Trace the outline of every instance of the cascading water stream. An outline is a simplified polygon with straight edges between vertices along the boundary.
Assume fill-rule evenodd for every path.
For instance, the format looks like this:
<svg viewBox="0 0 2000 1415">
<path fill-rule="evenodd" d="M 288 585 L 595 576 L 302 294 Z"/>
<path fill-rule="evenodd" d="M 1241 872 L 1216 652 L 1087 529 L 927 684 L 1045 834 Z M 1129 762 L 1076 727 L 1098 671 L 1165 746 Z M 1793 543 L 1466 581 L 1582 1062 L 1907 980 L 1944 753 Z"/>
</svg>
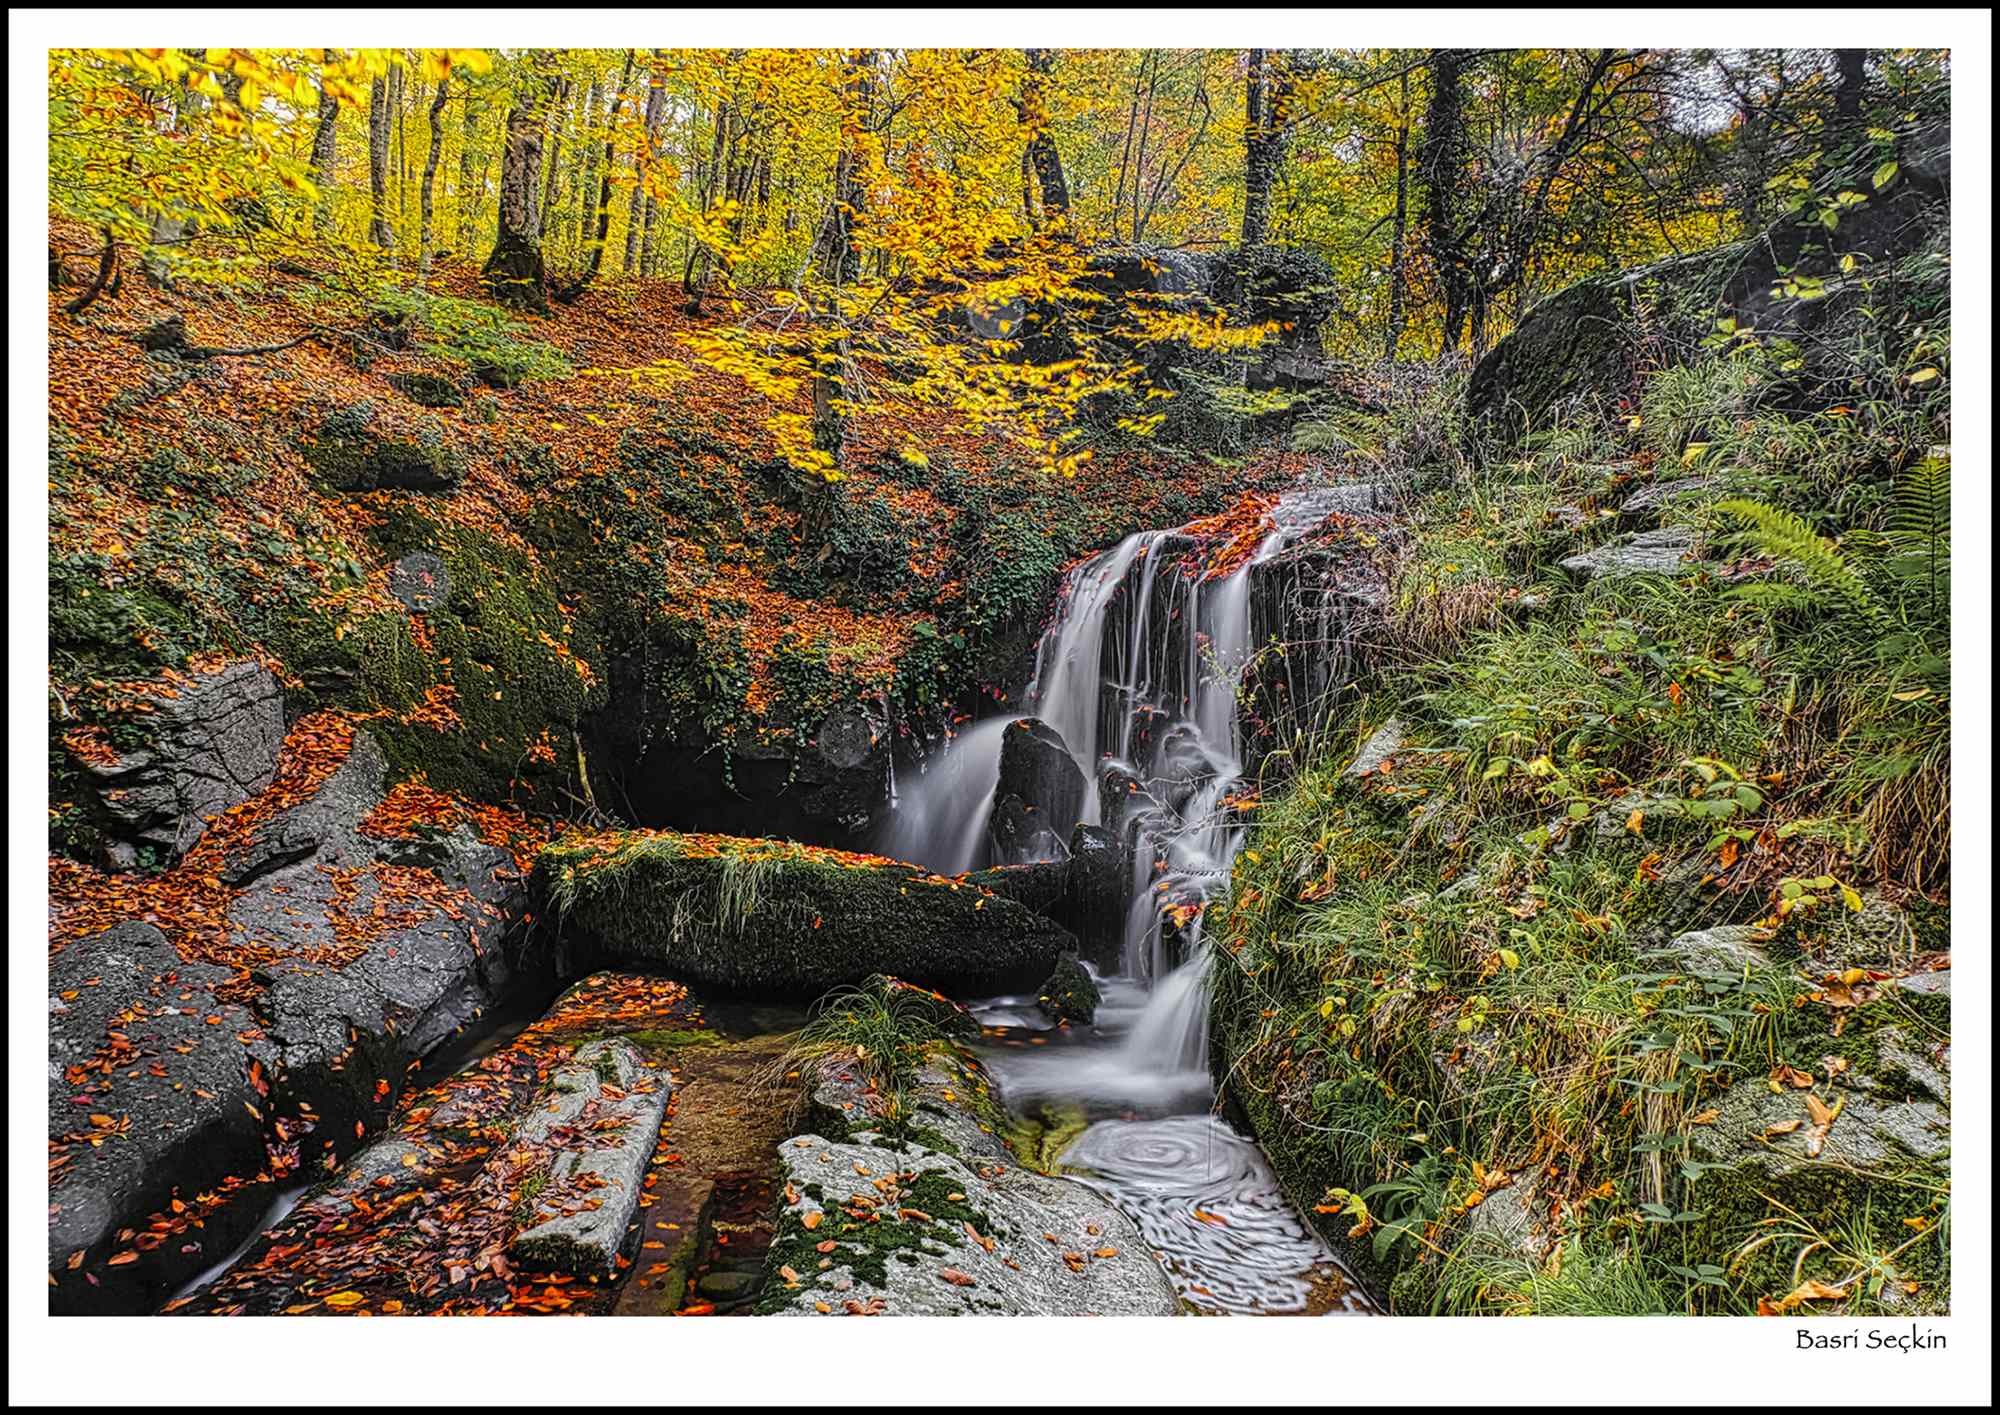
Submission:
<svg viewBox="0 0 2000 1415">
<path fill-rule="evenodd" d="M 1079 824 L 1108 830 L 1127 854 L 1131 873 L 1119 969 L 1098 979 L 1104 995 L 1094 1027 L 1034 1035 L 1042 1045 L 995 1049 L 989 1064 L 1011 1103 L 1079 1105 L 1094 1122 L 1060 1159 L 1064 1167 L 1118 1200 L 1147 1233 L 1190 1301 L 1215 1311 L 1304 1311 L 1356 1305 L 1328 1251 L 1288 1207 L 1260 1150 L 1212 1115 L 1208 1055 L 1208 960 L 1200 911 L 1225 891 L 1245 830 L 1237 805 L 1248 752 L 1238 717 L 1238 688 L 1254 649 L 1252 595 L 1254 572 L 1333 510 L 1372 503 L 1372 488 L 1301 489 L 1280 499 L 1255 547 L 1213 578 L 1204 574 L 1200 543 L 1184 531 L 1141 532 L 1070 571 L 1056 618 L 1039 642 L 1022 709 L 1057 731 L 1087 783 Z M 957 734 L 917 777 L 905 776 L 883 851 L 953 874 L 996 862 L 987 827 L 997 799 L 1002 742 L 1012 717 L 984 720 Z M 1011 1031 L 1046 1027 L 1030 998 L 1002 998 L 974 1007 L 985 1024 Z"/>
</svg>

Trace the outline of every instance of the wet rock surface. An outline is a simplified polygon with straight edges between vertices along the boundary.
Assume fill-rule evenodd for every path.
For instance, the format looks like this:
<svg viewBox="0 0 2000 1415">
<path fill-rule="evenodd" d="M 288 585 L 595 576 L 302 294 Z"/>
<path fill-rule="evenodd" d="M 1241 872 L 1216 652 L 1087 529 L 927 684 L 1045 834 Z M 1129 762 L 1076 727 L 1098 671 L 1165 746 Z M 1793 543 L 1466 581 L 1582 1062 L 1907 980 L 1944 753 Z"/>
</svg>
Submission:
<svg viewBox="0 0 2000 1415">
<path fill-rule="evenodd" d="M 954 1067 L 924 1073 L 915 1137 L 897 1141 L 872 1126 L 866 1089 L 853 1077 L 830 1078 L 814 1094 L 819 1110 L 852 1117 L 844 1139 L 813 1132 L 785 1140 L 778 1151 L 784 1202 L 777 1239 L 768 1254 L 762 1310 L 782 1315 L 1172 1315 L 1182 1308 L 1173 1286 L 1138 1230 L 1112 1203 L 1081 1184 L 1029 1171 L 965 1108 L 962 1099 L 980 1081 Z"/>
<path fill-rule="evenodd" d="M 613 1037 L 584 1045 L 555 1075 L 515 1134 L 518 1143 L 555 1148 L 530 1211 L 507 1248 L 510 1259 L 521 1267 L 608 1275 L 614 1270 L 671 1095 L 670 1075 L 650 1064 L 635 1045 Z"/>
<path fill-rule="evenodd" d="M 1063 858 L 1067 840 L 1080 818 L 1087 782 L 1060 733 L 1038 718 L 1022 718 L 1008 725 L 1003 736 L 993 812 L 989 826 L 994 859 L 1000 864 L 1018 864 Z"/>
<path fill-rule="evenodd" d="M 282 696 L 272 672 L 260 664 L 244 660 L 211 673 L 163 679 L 138 698 L 147 710 L 135 716 L 141 745 L 100 760 L 82 760 L 113 840 L 107 848 L 113 867 L 132 868 L 145 850 L 156 864 L 178 859 L 207 831 L 209 819 L 268 787 L 275 778 L 285 729 Z"/>
<path fill-rule="evenodd" d="M 175 872 L 148 879 L 156 898 L 181 909 L 174 935 L 133 920 L 94 930 L 78 923 L 118 912 L 102 902 L 52 924 L 50 1265 L 52 1310 L 148 1311 L 239 1242 L 278 1190 L 343 1159 L 390 1111 L 416 1067 L 537 970 L 517 929 L 523 869 L 509 849 L 483 844 L 465 825 L 423 841 L 370 821 L 385 802 L 383 757 L 366 732 L 316 746 L 224 819 Z"/>
<path fill-rule="evenodd" d="M 282 1215 L 223 1273 L 173 1304 L 172 1311 L 219 1314 L 448 1314 L 610 1310 L 620 1280 L 643 1251 L 642 1225 L 666 1173 L 681 1158 L 665 1143 L 674 1058 L 701 1044 L 706 1022 L 685 988 L 664 979 L 599 973 L 569 988 L 551 1007 L 487 1038 L 456 1070 L 413 1092 L 398 1106 L 388 1132 L 347 1161 L 319 1171 L 318 1185 Z M 545 1231 L 520 1254 L 512 1245 L 539 1227 Z M 595 1172 L 609 1183 L 587 1186 L 577 1177 Z"/>
</svg>

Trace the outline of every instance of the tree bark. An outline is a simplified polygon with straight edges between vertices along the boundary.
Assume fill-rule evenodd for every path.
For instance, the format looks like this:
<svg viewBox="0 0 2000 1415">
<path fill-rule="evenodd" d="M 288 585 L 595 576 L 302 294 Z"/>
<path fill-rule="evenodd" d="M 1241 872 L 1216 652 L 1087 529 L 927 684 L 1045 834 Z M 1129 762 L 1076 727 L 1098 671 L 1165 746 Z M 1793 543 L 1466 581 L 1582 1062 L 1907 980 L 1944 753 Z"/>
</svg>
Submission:
<svg viewBox="0 0 2000 1415">
<path fill-rule="evenodd" d="M 1047 82 L 1053 68 L 1053 53 L 1046 49 L 1027 49 L 1025 53 L 1028 69 L 1019 105 L 1020 120 L 1029 132 L 1027 156 L 1035 175 L 1040 194 L 1042 219 L 1048 222 L 1067 222 L 1070 211 L 1070 195 L 1059 149 L 1049 126 Z"/>
<path fill-rule="evenodd" d="M 614 167 L 615 128 L 608 125 L 601 152 L 601 170 L 596 198 L 594 231 L 589 235 L 589 255 L 586 267 L 570 286 L 558 293 L 557 298 L 566 303 L 576 300 L 599 273 L 608 239 L 612 208 L 612 178 Z M 635 60 L 635 51 L 628 50 L 612 106 L 612 114 L 619 112 L 629 94 Z"/>
<path fill-rule="evenodd" d="M 1844 157 L 1858 147 L 1865 134 L 1863 114 L 1866 85 L 1866 49 L 1847 49 L 1836 50 L 1837 75 L 1835 116 L 1831 135 L 1835 157 Z"/>
<path fill-rule="evenodd" d="M 1426 245 L 1445 296 L 1443 353 L 1455 353 L 1462 336 L 1469 303 L 1465 244 L 1466 234 L 1460 224 L 1461 190 L 1468 160 L 1463 101 L 1463 77 L 1470 57 L 1465 50 L 1439 49 L 1430 52 L 1431 92 L 1419 157 L 1420 212 Z"/>
<path fill-rule="evenodd" d="M 544 71 L 527 79 L 525 90 L 517 93 L 507 115 L 501 168 L 498 228 L 495 245 L 483 268 L 486 285 L 494 300 L 513 308 L 546 313 L 543 262 L 534 222 L 534 201 L 540 178 L 545 114 L 557 88 L 554 74 Z"/>
<path fill-rule="evenodd" d="M 474 183 L 475 132 L 483 106 L 468 93 L 463 120 L 459 175 L 459 200 L 454 219 L 453 247 L 462 251 L 471 247 L 477 235 L 477 215 L 484 196 L 484 171 L 482 166 L 479 183 Z"/>
<path fill-rule="evenodd" d="M 429 113 L 430 146 L 422 178 L 420 198 L 420 246 L 419 279 L 426 279 L 429 273 L 433 252 L 433 200 L 435 176 L 443 146 L 443 112 L 448 96 L 448 79 L 439 79 Z"/>
<path fill-rule="evenodd" d="M 1385 335 L 1384 358 L 1392 362 L 1396 359 L 1407 323 L 1406 296 L 1405 249 L 1407 223 L 1409 111 L 1409 75 L 1406 71 L 1400 79 L 1400 115 L 1395 142 L 1396 166 L 1396 192 L 1392 226 L 1388 323 Z"/>
<path fill-rule="evenodd" d="M 319 189 L 315 218 L 315 229 L 324 233 L 330 223 L 332 210 L 333 175 L 336 156 L 337 124 L 340 102 L 326 91 L 323 79 L 319 87 L 319 112 L 312 153 L 312 169 L 315 182 Z M 322 64 L 331 64 L 334 52 L 327 49 L 322 51 Z"/>
<path fill-rule="evenodd" d="M 646 106 L 643 145 L 634 155 L 635 179 L 629 209 L 623 267 L 626 275 L 640 274 L 639 254 L 642 229 L 645 225 L 648 203 L 644 189 L 646 176 L 652 164 L 657 130 L 663 119 L 665 92 L 658 73 L 649 74 L 649 88 Z"/>
<path fill-rule="evenodd" d="M 1272 175 L 1272 164 L 1268 150 L 1268 135 L 1274 121 L 1268 111 L 1268 51 L 1260 47 L 1248 50 L 1246 94 L 1245 156 L 1245 200 L 1240 242 L 1245 247 L 1263 243 L 1268 233 L 1270 184 Z"/>
<path fill-rule="evenodd" d="M 871 114 L 873 93 L 869 73 L 874 54 L 863 50 L 854 57 L 843 91 L 842 139 L 835 166 L 832 207 L 820 233 L 817 254 L 823 276 L 837 289 L 855 283 L 861 275 L 861 254 L 854 235 L 855 219 L 864 208 L 865 194 L 861 179 L 861 158 L 855 138 L 866 127 Z M 816 367 L 812 388 L 812 427 L 814 447 L 830 456 L 835 469 L 843 467 L 845 451 L 845 420 L 838 405 L 848 380 L 849 349 L 844 335 L 839 341 L 837 357 Z M 836 322 L 844 322 L 837 293 L 826 313 Z"/>
<path fill-rule="evenodd" d="M 389 129 L 388 83 L 378 76 L 371 83 L 369 127 L 369 172 L 371 203 L 370 238 L 383 251 L 393 250 L 394 236 L 387 219 L 386 204 L 389 155 Z"/>
<path fill-rule="evenodd" d="M 394 182 L 396 215 L 400 218 L 406 213 L 407 155 L 403 107 L 405 92 L 405 70 L 400 60 L 391 64 L 387 100 L 388 110 L 391 116 L 391 162 L 390 169 Z"/>
<path fill-rule="evenodd" d="M 571 92 L 571 80 L 566 76 L 560 79 L 550 113 L 545 180 L 534 223 L 535 236 L 538 242 L 545 242 L 556 225 L 556 204 L 559 194 L 559 172 L 565 126 Z"/>
</svg>

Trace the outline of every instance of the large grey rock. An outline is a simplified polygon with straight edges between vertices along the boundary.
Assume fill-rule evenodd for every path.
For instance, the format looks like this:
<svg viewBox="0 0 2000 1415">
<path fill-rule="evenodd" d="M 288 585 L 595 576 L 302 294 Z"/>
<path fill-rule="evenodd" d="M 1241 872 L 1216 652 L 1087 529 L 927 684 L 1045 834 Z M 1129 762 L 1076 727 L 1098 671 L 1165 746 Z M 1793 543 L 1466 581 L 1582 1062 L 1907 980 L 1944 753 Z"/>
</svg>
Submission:
<svg viewBox="0 0 2000 1415">
<path fill-rule="evenodd" d="M 1062 857 L 1068 837 L 1081 816 L 1087 781 L 1059 732 L 1040 719 L 1029 717 L 1010 723 L 1004 732 L 989 833 L 996 863 L 1015 864 Z"/>
<path fill-rule="evenodd" d="M 159 931 L 137 922 L 61 944 L 51 963 L 53 1047 L 50 1096 L 57 1116 L 105 1114 L 116 1133 L 69 1143 L 72 1159 L 51 1178 L 50 1260 L 55 1310 L 146 1312 L 248 1230 L 273 1186 L 304 1165 L 337 1161 L 395 1106 L 416 1066 L 498 999 L 518 975 L 525 956 L 515 925 L 523 902 L 518 866 L 507 852 L 480 844 L 464 827 L 433 841 L 381 840 L 362 834 L 361 825 L 381 799 L 386 769 L 373 739 L 359 731 L 348 756 L 311 797 L 276 815 L 243 842 L 230 842 L 219 877 L 234 889 L 221 920 L 233 948 L 258 960 L 245 977 L 214 965 L 186 962 Z M 161 1211 L 204 1192 L 228 1200 L 195 1227 Z M 176 1226 L 170 1236 L 113 1265 L 118 1233 Z"/>
<path fill-rule="evenodd" d="M 1875 1033 L 1876 1065 L 1871 1079 L 1877 1092 L 1886 1095 L 1901 1095 L 1911 1098 L 1923 1097 L 1949 1105 L 1949 1046 L 1925 1048 L 1900 1027 L 1886 1026 Z"/>
<path fill-rule="evenodd" d="M 1655 364 L 1660 350 L 1698 350 L 1720 315 L 1766 339 L 1791 339 L 1805 352 L 1798 378 L 1835 393 L 1834 375 L 1849 376 L 1835 352 L 1870 309 L 1874 324 L 1884 324 L 1884 300 L 1918 302 L 1936 295 L 1911 279 L 1906 290 L 1890 290 L 1881 273 L 1935 239 L 1949 214 L 1949 122 L 1937 122 L 1895 136 L 1896 178 L 1879 190 L 1872 182 L 1883 156 L 1872 145 L 1857 164 L 1825 176 L 1812 200 L 1738 243 L 1585 278 L 1535 304 L 1477 365 L 1467 386 L 1467 410 L 1473 422 L 1515 434 L 1545 427 L 1579 407 L 1604 406 L 1628 394 L 1641 370 Z M 1825 298 L 1806 300 L 1784 295 L 1788 275 L 1823 280 Z M 1843 191 L 1866 199 L 1844 207 L 1836 230 L 1828 231 L 1816 217 Z M 1845 256 L 1859 257 L 1870 279 L 1848 278 L 1840 264 Z"/>
<path fill-rule="evenodd" d="M 783 1142 L 778 1155 L 782 1199 L 779 1232 L 768 1257 L 762 1309 L 781 1315 L 1173 1315 L 1183 1310 L 1171 1280 L 1132 1221 L 1106 1199 L 1080 1183 L 1027 1170 L 957 1101 L 981 1082 L 956 1068 L 927 1070 L 920 1087 L 922 1140 L 888 1141 L 868 1115 L 868 1093 L 850 1076 L 819 1086 L 814 1101 L 821 1112 L 854 1117 L 845 1139 L 810 1132 Z M 830 1240 L 835 1246 L 823 1256 L 816 1245 Z"/>
<path fill-rule="evenodd" d="M 239 1233 L 223 1214 L 170 1232 L 164 1216 L 177 1197 L 189 1202 L 229 1178 L 260 1193 L 268 1191 L 266 1129 L 259 1111 L 266 1104 L 251 1076 L 252 1052 L 241 1037 L 255 1028 L 255 1019 L 242 1005 L 218 1000 L 213 990 L 232 976 L 228 969 L 184 962 L 159 929 L 128 921 L 64 945 L 50 962 L 48 1254 L 53 1312 L 145 1310 L 163 1300 L 177 1283 L 220 1257 Z"/>
<path fill-rule="evenodd" d="M 554 1148 L 546 1173 L 547 1183 L 535 1201 L 531 1215 L 509 1244 L 509 1256 L 527 1268 L 609 1276 L 613 1271 L 631 1219 L 639 1204 L 645 1174 L 671 1094 L 670 1076 L 648 1065 L 633 1044 L 616 1037 L 585 1045 L 554 1075 L 544 1096 L 516 1133 L 516 1143 Z"/>
<path fill-rule="evenodd" d="M 1619 515 L 1626 520 L 1642 522 L 1655 519 L 1678 499 L 1706 488 L 1710 483 L 1707 477 L 1693 476 L 1654 483 L 1632 493 L 1619 507 Z"/>
<path fill-rule="evenodd" d="M 565 942 L 605 960 L 657 968 L 687 981 L 772 997 L 810 999 L 881 973 L 961 996 L 981 996 L 1035 986 L 1076 943 L 1069 933 L 1034 911 L 974 882 L 875 857 L 816 850 L 782 841 L 678 836 L 636 832 L 607 852 L 604 842 L 556 842 L 540 852 L 531 888 Z M 744 879 L 754 882 L 753 906 L 745 907 Z"/>
<path fill-rule="evenodd" d="M 156 706 L 138 719 L 145 743 L 114 762 L 83 762 L 115 842 L 108 847 L 113 866 L 126 869 L 139 862 L 141 848 L 150 848 L 159 864 L 170 863 L 184 853 L 207 831 L 209 819 L 268 787 L 275 778 L 285 729 L 282 696 L 274 676 L 260 664 L 246 660 L 213 672 L 164 682 L 140 700 Z"/>
<path fill-rule="evenodd" d="M 1701 567 L 1690 559 L 1695 545 L 1693 532 L 1679 527 L 1665 527 L 1640 533 L 1627 539 L 1562 559 L 1560 566 L 1583 580 L 1615 579 L 1642 574 L 1680 575 Z"/>
<path fill-rule="evenodd" d="M 1917 1101 L 1885 1101 L 1852 1089 L 1843 1093 L 1844 1105 L 1825 1137 L 1819 1156 L 1807 1154 L 1812 1124 L 1800 1091 L 1773 1092 L 1761 1076 L 1737 1083 L 1721 1097 L 1715 1123 L 1690 1129 L 1689 1152 L 1696 1159 L 1710 1163 L 1748 1162 L 1770 1178 L 1780 1179 L 1822 1167 L 1867 1171 L 1895 1161 L 1941 1162 L 1950 1150 L 1949 1114 L 1938 1105 Z M 1796 1129 L 1772 1135 L 1772 1127 L 1798 1121 Z"/>
<path fill-rule="evenodd" d="M 1541 1194 L 1540 1171 L 1530 1166 L 1525 1173 L 1517 1173 L 1514 1183 L 1486 1194 L 1467 1221 L 1467 1235 L 1486 1246 L 1538 1264 L 1547 1257 L 1554 1236 L 1543 1226 L 1548 1207 Z"/>
</svg>

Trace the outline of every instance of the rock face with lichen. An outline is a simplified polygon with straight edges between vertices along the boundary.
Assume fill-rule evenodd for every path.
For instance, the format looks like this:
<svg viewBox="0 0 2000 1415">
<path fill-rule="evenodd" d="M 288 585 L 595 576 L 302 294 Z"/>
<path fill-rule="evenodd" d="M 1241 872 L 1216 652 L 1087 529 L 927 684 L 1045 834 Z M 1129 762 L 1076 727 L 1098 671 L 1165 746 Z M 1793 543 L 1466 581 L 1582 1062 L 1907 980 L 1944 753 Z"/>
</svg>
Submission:
<svg viewBox="0 0 2000 1415">
<path fill-rule="evenodd" d="M 1865 281 L 1842 281 L 1842 256 L 1876 267 L 1915 253 L 1949 224 L 1950 131 L 1940 123 L 1899 140 L 1893 180 L 1877 189 L 1880 154 L 1827 180 L 1824 193 L 1857 193 L 1866 199 L 1843 214 L 1831 240 L 1814 203 L 1734 245 L 1584 279 L 1538 303 L 1475 367 L 1467 392 L 1467 410 L 1477 422 L 1519 430 L 1543 428 L 1561 409 L 1592 400 L 1612 401 L 1629 393 L 1643 358 L 1666 350 L 1693 349 L 1722 317 L 1765 336 L 1794 339 L 1811 350 L 1833 328 L 1863 317 L 1860 310 L 1885 296 L 1868 294 Z M 1800 277 L 1826 282 L 1824 297 L 1799 300 L 1782 292 Z M 1823 377 L 1809 353 L 1798 373 L 1803 381 Z M 1866 316 L 1887 327 L 1878 308 Z"/>
<path fill-rule="evenodd" d="M 670 1075 L 652 1065 L 632 1043 L 612 1038 L 584 1045 L 558 1070 L 515 1135 L 519 1144 L 555 1146 L 543 1184 L 507 1251 L 524 1268 L 611 1276 L 640 1200 L 642 1184 L 672 1092 Z"/>
<path fill-rule="evenodd" d="M 836 1074 L 817 1088 L 814 1110 L 824 1116 L 847 1116 L 844 1137 L 810 1132 L 785 1141 L 779 1148 L 782 1198 L 778 1235 L 768 1254 L 761 1311 L 781 1315 L 1174 1315 L 1182 1308 L 1171 1281 L 1132 1222 L 1109 1201 L 1080 1184 L 1028 1170 L 969 1110 L 963 1098 L 983 1081 L 947 1062 L 923 1073 L 912 1139 L 892 1139 L 868 1113 L 869 1093 L 853 1075 Z"/>
<path fill-rule="evenodd" d="M 149 852 L 155 864 L 174 861 L 200 839 L 212 817 L 269 786 L 277 773 L 279 748 L 284 736 L 284 711 L 279 686 L 267 667 L 245 660 L 209 673 L 160 682 L 143 700 L 149 710 L 136 718 L 134 732 L 141 740 L 128 751 L 83 762 L 107 822 L 105 849 L 114 867 L 129 868 L 140 862 L 140 851 Z"/>
</svg>

